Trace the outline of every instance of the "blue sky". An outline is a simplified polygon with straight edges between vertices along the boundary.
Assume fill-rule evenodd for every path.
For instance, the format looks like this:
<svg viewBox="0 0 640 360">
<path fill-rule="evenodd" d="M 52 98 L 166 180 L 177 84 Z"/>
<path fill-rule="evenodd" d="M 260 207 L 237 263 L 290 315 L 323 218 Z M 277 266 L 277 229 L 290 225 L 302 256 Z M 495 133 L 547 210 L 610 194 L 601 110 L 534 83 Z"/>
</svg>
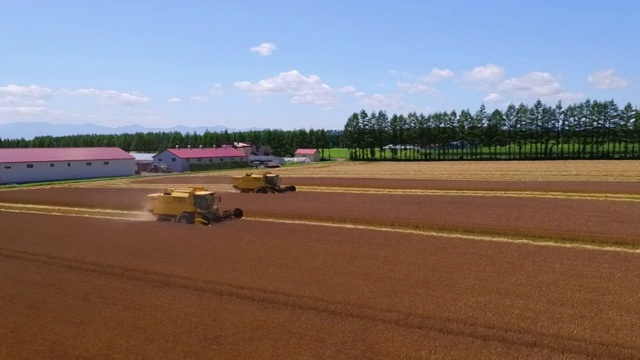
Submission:
<svg viewBox="0 0 640 360">
<path fill-rule="evenodd" d="M 222 125 L 230 128 L 341 129 L 352 112 L 382 110 L 390 114 L 423 113 L 467 109 L 474 111 L 483 103 L 488 109 L 503 108 L 510 103 L 532 104 L 537 98 L 552 105 L 561 100 L 568 105 L 588 98 L 638 106 L 640 2 L 614 0 L 605 2 L 497 0 L 491 1 L 355 1 L 276 1 L 63 1 L 7 1 L 0 1 L 0 123 L 41 121 L 72 124 L 91 123 L 115 127 L 134 124 L 157 127 Z"/>
</svg>

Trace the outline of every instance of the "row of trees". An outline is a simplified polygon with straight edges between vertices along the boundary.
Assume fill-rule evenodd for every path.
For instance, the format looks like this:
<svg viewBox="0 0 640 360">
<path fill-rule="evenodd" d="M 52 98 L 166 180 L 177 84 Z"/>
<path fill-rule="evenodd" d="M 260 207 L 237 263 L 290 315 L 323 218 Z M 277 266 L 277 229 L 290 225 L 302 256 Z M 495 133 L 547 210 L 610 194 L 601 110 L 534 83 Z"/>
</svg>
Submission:
<svg viewBox="0 0 640 360">
<path fill-rule="evenodd" d="M 100 135 L 96 134 L 63 136 L 59 137 L 47 136 L 39 136 L 31 140 L 21 139 L 0 139 L 0 147 L 6 148 L 27 147 L 119 147 L 126 151 L 147 152 L 159 152 L 176 146 L 185 147 L 190 146 L 197 147 L 201 146 L 208 147 L 219 146 L 224 143 L 235 142 L 251 142 L 258 145 L 270 145 L 273 153 L 291 157 L 297 148 L 324 148 L 339 147 L 340 132 L 321 130 L 293 130 L 289 131 L 268 129 L 260 131 L 236 132 L 206 132 L 202 134 L 174 132 L 158 132 Z"/>
<path fill-rule="evenodd" d="M 349 149 L 350 158 L 367 160 L 402 159 L 416 160 L 479 159 L 539 159 L 594 158 L 640 158 L 640 111 L 628 102 L 622 109 L 613 101 L 594 101 L 588 100 L 564 108 L 560 101 L 554 106 L 545 105 L 539 100 L 532 106 L 511 104 L 504 111 L 498 110 L 489 113 L 483 104 L 474 114 L 468 110 L 434 113 L 426 115 L 413 112 L 406 115 L 394 115 L 390 117 L 384 111 L 355 113 L 347 120 L 342 137 L 343 145 Z"/>
<path fill-rule="evenodd" d="M 369 113 L 363 110 L 349 117 L 343 131 L 327 130 L 268 130 L 240 132 L 207 132 L 203 133 L 157 132 L 110 135 L 78 135 L 57 137 L 43 136 L 32 139 L 0 139 L 0 147 L 120 147 L 126 151 L 157 152 L 177 146 L 210 147 L 232 142 L 250 142 L 260 145 L 269 145 L 275 155 L 291 156 L 297 148 L 311 148 L 328 149 L 336 147 L 348 148 L 351 160 L 437 160 L 470 159 L 556 159 L 579 158 L 640 158 L 640 110 L 627 103 L 622 109 L 613 101 L 585 101 L 564 108 L 561 102 L 552 107 L 537 100 L 532 106 L 511 104 L 503 111 L 497 109 L 489 113 L 483 104 L 474 114 L 468 110 L 434 113 L 427 115 L 412 112 L 406 115 L 395 114 L 390 117 L 382 110 Z"/>
</svg>

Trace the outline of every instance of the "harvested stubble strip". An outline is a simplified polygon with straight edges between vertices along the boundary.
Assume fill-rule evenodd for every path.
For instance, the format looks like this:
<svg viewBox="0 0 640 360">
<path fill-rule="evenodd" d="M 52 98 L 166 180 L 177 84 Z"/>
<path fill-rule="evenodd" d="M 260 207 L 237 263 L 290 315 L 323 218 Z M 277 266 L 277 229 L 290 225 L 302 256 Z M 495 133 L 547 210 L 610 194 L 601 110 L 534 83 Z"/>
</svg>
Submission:
<svg viewBox="0 0 640 360">
<path fill-rule="evenodd" d="M 376 230 L 388 232 L 392 234 L 410 233 L 426 235 L 485 241 L 491 241 L 517 243 L 524 243 L 548 246 L 575 247 L 589 249 L 598 249 L 610 251 L 621 251 L 635 253 L 640 253 L 640 246 L 619 241 L 616 237 L 604 241 L 600 238 L 586 239 L 582 237 L 564 237 L 551 233 L 546 235 L 538 233 L 529 234 L 519 231 L 507 232 L 490 229 L 484 231 L 477 229 L 470 231 L 466 229 L 457 229 L 453 227 L 439 227 L 413 226 L 396 223 L 384 224 L 380 222 L 369 222 L 365 221 L 355 222 L 345 219 L 339 219 L 330 217 L 318 218 L 305 218 L 294 216 L 278 218 L 256 214 L 251 217 L 245 217 L 244 220 L 253 220 L 269 222 L 278 222 L 359 229 Z"/>
<path fill-rule="evenodd" d="M 438 195 L 461 196 L 513 197 L 534 198 L 565 199 L 602 200 L 613 201 L 640 201 L 640 194 L 620 194 L 598 193 L 549 192 L 521 191 L 509 190 L 511 191 L 497 190 L 490 191 L 478 190 L 440 190 L 418 189 L 396 189 L 374 188 L 344 187 L 299 186 L 297 191 L 312 192 L 339 193 L 357 193 L 380 194 L 409 195 Z"/>
<path fill-rule="evenodd" d="M 248 215 L 283 218 L 317 219 L 374 225 L 408 227 L 460 232 L 494 234 L 534 237 L 567 239 L 636 246 L 640 245 L 640 222 L 636 221 L 640 210 L 640 203 L 624 201 L 601 201 L 560 199 L 462 196 L 444 196 L 440 195 L 420 196 L 387 194 L 313 193 L 302 192 L 276 195 L 228 193 L 223 194 L 223 207 L 231 208 L 240 207 Z M 159 189 L 94 189 L 60 188 L 56 189 L 37 189 L 0 192 L 0 202 L 29 203 L 63 206 L 140 211 L 144 210 L 146 194 Z"/>
<path fill-rule="evenodd" d="M 284 196 L 253 196 L 249 194 L 228 194 L 225 199 L 244 209 L 247 216 L 330 221 L 378 226 L 426 229 L 482 234 L 497 234 L 505 236 L 533 237 L 550 240 L 556 239 L 632 246 L 640 246 L 640 224 L 636 218 L 640 211 L 640 203 L 619 201 L 614 202 L 556 199 L 506 198 L 463 196 L 414 196 L 379 194 L 298 193 Z"/>
<path fill-rule="evenodd" d="M 640 194 L 640 182 L 604 181 L 511 181 L 499 180 L 495 181 L 485 180 L 436 180 L 414 179 L 387 179 L 371 177 L 362 178 L 350 177 L 304 177 L 283 175 L 282 181 L 287 184 L 292 184 L 297 186 L 324 187 L 376 188 L 385 189 L 453 190 L 488 191 L 522 191 L 545 192 L 609 194 Z M 207 185 L 214 184 L 221 185 L 225 184 L 232 185 L 230 176 L 208 175 L 199 176 L 156 178 L 149 178 L 132 180 L 133 183 L 166 185 L 173 184 L 196 184 Z"/>
</svg>

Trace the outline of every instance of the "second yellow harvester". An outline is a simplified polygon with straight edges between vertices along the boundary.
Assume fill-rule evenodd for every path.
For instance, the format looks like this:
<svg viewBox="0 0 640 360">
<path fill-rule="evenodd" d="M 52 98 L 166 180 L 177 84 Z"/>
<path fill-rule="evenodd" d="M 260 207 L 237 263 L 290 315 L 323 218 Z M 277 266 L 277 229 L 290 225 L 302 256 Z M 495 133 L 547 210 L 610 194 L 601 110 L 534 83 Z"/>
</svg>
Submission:
<svg viewBox="0 0 640 360">
<path fill-rule="evenodd" d="M 243 192 L 268 193 L 274 193 L 295 192 L 297 188 L 293 185 L 288 185 L 284 186 L 280 184 L 281 180 L 278 174 L 275 174 L 271 172 L 266 172 L 262 174 L 245 173 L 245 175 L 233 177 L 233 187 Z"/>
</svg>

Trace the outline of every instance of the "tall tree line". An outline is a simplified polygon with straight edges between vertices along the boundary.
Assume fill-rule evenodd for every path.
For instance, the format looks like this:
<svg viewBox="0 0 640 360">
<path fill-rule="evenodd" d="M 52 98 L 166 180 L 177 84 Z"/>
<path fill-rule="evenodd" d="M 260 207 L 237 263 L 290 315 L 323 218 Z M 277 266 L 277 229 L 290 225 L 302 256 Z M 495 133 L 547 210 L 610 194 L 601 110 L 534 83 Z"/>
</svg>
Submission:
<svg viewBox="0 0 640 360">
<path fill-rule="evenodd" d="M 287 130 L 271 129 L 242 132 L 208 132 L 203 133 L 157 132 L 100 135 L 42 136 L 31 139 L 0 139 L 0 147 L 8 148 L 27 147 L 119 147 L 126 151 L 159 152 L 176 146 L 211 147 L 231 142 L 249 142 L 259 145 L 270 145 L 274 155 L 291 156 L 297 148 L 312 148 L 327 149 L 339 147 L 348 149 L 350 158 L 356 160 L 444 160 L 477 159 L 525 159 L 640 158 L 640 110 L 628 103 L 622 109 L 613 101 L 594 101 L 588 100 L 565 107 L 560 101 L 551 107 L 538 100 L 533 105 L 511 104 L 504 110 L 488 111 L 483 104 L 475 113 L 467 109 L 459 111 L 438 112 L 427 115 L 414 113 L 389 115 L 384 111 L 361 111 L 348 117 L 343 130 Z"/>
<path fill-rule="evenodd" d="M 483 104 L 475 113 L 469 110 L 438 112 L 427 115 L 412 113 L 389 116 L 383 111 L 353 113 L 347 120 L 342 136 L 342 142 L 349 150 L 349 158 L 357 160 L 435 160 L 480 159 L 578 159 L 640 158 L 640 111 L 629 103 L 621 108 L 613 101 L 594 101 L 588 100 L 565 107 L 559 102 L 553 106 L 547 105 L 538 100 L 532 106 L 511 104 L 503 111 L 497 109 L 489 113 Z"/>
<path fill-rule="evenodd" d="M 340 147 L 340 131 L 314 130 L 277 130 L 265 129 L 267 130 L 240 132 L 211 132 L 207 131 L 202 134 L 174 132 L 143 132 L 119 134 L 96 134 L 61 136 L 57 137 L 49 136 L 42 136 L 36 137 L 31 140 L 19 139 L 0 139 L 0 147 L 12 148 L 73 147 L 119 147 L 126 151 L 143 152 L 159 152 L 177 146 L 183 148 L 190 146 L 195 147 L 218 147 L 225 143 L 234 142 L 250 142 L 256 145 L 271 145 L 272 153 L 283 156 L 292 156 L 297 148 L 325 148 Z"/>
</svg>

